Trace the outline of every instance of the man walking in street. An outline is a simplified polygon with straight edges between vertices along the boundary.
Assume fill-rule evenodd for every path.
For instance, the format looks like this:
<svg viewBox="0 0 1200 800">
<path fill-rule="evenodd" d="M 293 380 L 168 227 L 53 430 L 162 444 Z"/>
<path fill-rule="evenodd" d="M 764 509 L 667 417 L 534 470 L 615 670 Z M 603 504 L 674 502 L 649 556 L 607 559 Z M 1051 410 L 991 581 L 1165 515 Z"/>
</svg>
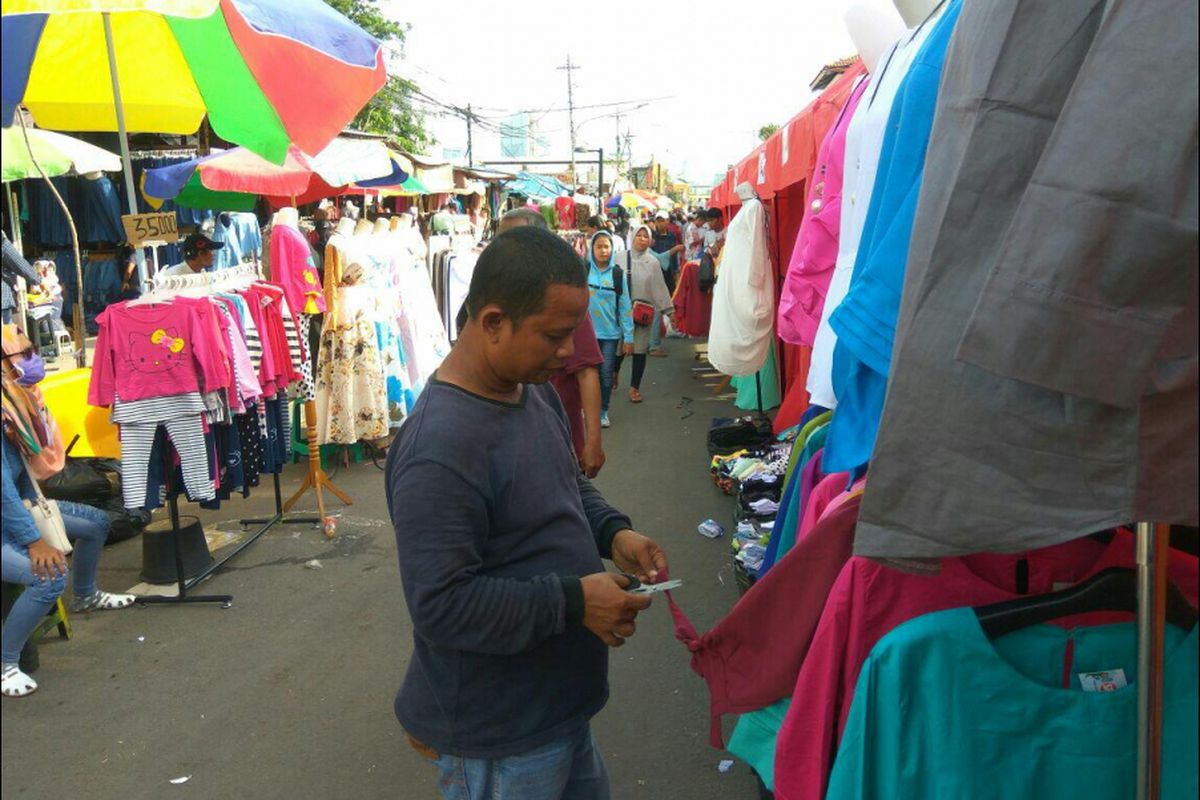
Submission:
<svg viewBox="0 0 1200 800">
<path fill-rule="evenodd" d="M 610 506 L 580 471 L 572 449 L 567 419 L 555 391 L 544 382 L 572 356 L 574 331 L 589 312 L 586 274 L 574 250 L 551 232 L 526 225 L 499 235 L 480 255 L 468 296 L 468 321 L 457 344 L 431 380 L 389 451 L 386 482 L 406 601 L 414 626 L 414 652 L 394 708 L 414 747 L 440 769 L 443 799 L 608 799 L 608 775 L 588 722 L 607 702 L 607 651 L 634 634 L 636 615 L 650 599 L 624 591 L 628 579 L 602 570 L 602 556 L 645 583 L 666 579 L 667 557 L 653 541 L 633 530 L 628 518 Z"/>
</svg>

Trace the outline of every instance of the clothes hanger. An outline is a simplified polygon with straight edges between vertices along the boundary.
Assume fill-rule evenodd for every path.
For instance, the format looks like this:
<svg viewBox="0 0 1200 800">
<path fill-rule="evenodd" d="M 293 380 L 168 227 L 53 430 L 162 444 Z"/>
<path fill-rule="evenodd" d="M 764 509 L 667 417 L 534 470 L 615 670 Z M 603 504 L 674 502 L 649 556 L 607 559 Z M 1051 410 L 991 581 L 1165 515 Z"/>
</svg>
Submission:
<svg viewBox="0 0 1200 800">
<path fill-rule="evenodd" d="M 1068 616 L 1097 611 L 1115 611 L 1136 613 L 1138 605 L 1136 571 L 1126 568 L 1114 567 L 1102 571 L 1091 578 L 1065 590 L 977 607 L 974 611 L 985 634 L 991 640 L 1012 632 Z M 1174 584 L 1168 584 L 1166 615 L 1167 622 L 1185 630 L 1189 630 L 1197 624 L 1197 610 L 1192 607 Z"/>
</svg>

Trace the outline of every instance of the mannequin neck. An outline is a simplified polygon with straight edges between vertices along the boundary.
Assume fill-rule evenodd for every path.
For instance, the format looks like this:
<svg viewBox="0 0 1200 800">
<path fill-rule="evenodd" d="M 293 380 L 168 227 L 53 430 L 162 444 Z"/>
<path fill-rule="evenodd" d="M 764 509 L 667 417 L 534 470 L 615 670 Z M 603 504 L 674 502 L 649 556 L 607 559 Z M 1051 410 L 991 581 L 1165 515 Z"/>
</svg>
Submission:
<svg viewBox="0 0 1200 800">
<path fill-rule="evenodd" d="M 336 233 L 345 236 L 349 236 L 353 235 L 355 226 L 355 221 L 347 217 L 343 217 L 338 222 L 336 230 Z"/>
<path fill-rule="evenodd" d="M 373 227 L 369 221 L 365 220 L 359 220 L 356 225 L 354 232 L 354 236 L 362 236 L 367 235 L 372 231 Z"/>
<path fill-rule="evenodd" d="M 905 24 L 893 7 L 877 3 L 855 2 L 847 9 L 844 18 L 847 30 L 859 54 L 868 73 L 874 74 L 879 63 L 887 48 L 905 32 Z"/>
<path fill-rule="evenodd" d="M 299 213 L 297 209 L 293 207 L 285 207 L 278 210 L 274 220 L 275 224 L 281 225 L 293 228 L 298 228 Z"/>
<path fill-rule="evenodd" d="M 895 6 L 908 29 L 915 28 L 925 21 L 937 6 L 940 0 L 893 0 Z"/>
<path fill-rule="evenodd" d="M 375 221 L 373 232 L 376 234 L 382 234 L 388 232 L 390 229 L 390 221 L 386 218 L 380 218 Z"/>
</svg>

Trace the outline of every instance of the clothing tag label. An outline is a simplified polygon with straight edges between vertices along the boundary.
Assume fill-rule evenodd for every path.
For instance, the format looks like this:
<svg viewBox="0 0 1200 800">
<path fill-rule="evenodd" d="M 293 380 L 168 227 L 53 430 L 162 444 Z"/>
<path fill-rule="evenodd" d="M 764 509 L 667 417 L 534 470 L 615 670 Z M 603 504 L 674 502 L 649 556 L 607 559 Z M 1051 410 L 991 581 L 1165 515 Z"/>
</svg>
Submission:
<svg viewBox="0 0 1200 800">
<path fill-rule="evenodd" d="M 757 179 L 756 184 L 761 184 L 765 183 L 767 176 L 767 156 L 765 151 L 759 154 L 757 166 Z"/>
<path fill-rule="evenodd" d="M 1128 685 L 1124 669 L 1116 669 L 1083 673 L 1079 673 L 1082 689 L 1086 692 L 1114 692 Z"/>
<path fill-rule="evenodd" d="M 790 122 L 783 127 L 781 145 L 782 143 L 782 164 L 787 164 L 789 160 L 789 150 Z"/>
</svg>

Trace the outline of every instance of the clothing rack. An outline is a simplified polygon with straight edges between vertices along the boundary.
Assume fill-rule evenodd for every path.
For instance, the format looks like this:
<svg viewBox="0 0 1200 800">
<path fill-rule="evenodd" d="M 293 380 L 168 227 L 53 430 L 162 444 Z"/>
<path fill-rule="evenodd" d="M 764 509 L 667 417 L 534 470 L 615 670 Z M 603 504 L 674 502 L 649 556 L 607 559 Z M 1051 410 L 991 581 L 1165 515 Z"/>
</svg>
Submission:
<svg viewBox="0 0 1200 800">
<path fill-rule="evenodd" d="M 1136 548 L 1138 591 L 1137 630 L 1137 662 L 1138 668 L 1137 691 L 1137 800 L 1159 800 L 1161 789 L 1164 656 L 1167 595 L 1167 567 L 1171 526 L 1140 521 L 1136 527 Z"/>
<path fill-rule="evenodd" d="M 295 516 L 286 518 L 282 496 L 280 472 L 272 473 L 275 505 L 274 514 L 268 517 L 244 518 L 239 521 L 241 525 L 261 525 L 256 531 L 233 549 L 189 579 L 185 575 L 180 537 L 180 519 L 178 493 L 172 487 L 174 468 L 167 457 L 164 472 L 175 557 L 178 596 L 147 596 L 139 598 L 137 602 L 144 605 L 219 603 L 224 608 L 232 607 L 233 595 L 188 595 L 191 589 L 220 569 L 277 524 L 309 524 L 322 522 L 318 516 Z M 216 273 L 199 273 L 195 275 L 157 276 L 151 280 L 154 291 L 141 299 L 151 302 L 155 299 L 153 292 L 165 292 L 196 288 L 217 288 L 233 285 L 242 280 L 254 280 L 262 278 L 258 264 L 244 264 Z"/>
</svg>

